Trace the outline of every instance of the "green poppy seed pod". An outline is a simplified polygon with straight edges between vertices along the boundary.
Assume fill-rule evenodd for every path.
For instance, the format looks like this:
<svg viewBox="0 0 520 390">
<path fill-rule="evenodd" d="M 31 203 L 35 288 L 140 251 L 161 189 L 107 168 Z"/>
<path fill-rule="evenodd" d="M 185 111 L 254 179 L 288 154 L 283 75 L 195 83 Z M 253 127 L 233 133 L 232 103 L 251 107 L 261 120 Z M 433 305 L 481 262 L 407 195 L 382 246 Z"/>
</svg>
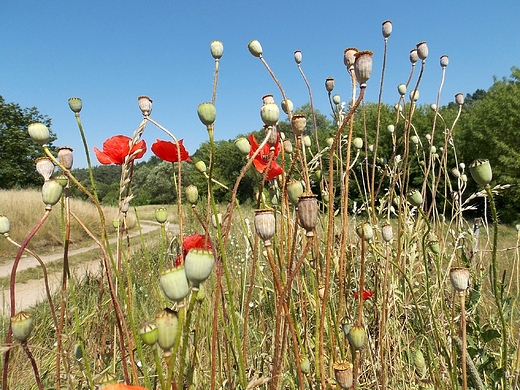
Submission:
<svg viewBox="0 0 520 390">
<path fill-rule="evenodd" d="M 141 339 L 144 344 L 151 346 L 155 345 L 158 339 L 158 336 L 159 332 L 157 326 L 154 322 L 145 322 L 139 327 L 139 331 L 138 331 Z"/>
<path fill-rule="evenodd" d="M 388 243 L 388 242 L 392 241 L 393 237 L 393 229 L 391 224 L 387 223 L 381 228 L 382 236 L 383 240 Z"/>
<path fill-rule="evenodd" d="M 254 224 L 256 233 L 263 242 L 265 246 L 271 246 L 271 239 L 274 235 L 276 226 L 275 221 L 274 210 L 270 209 L 264 209 L 260 210 L 255 210 Z"/>
<path fill-rule="evenodd" d="M 290 202 L 295 206 L 297 206 L 299 197 L 303 194 L 303 186 L 301 181 L 293 180 L 292 180 L 288 182 L 287 187 L 287 195 Z"/>
<path fill-rule="evenodd" d="M 248 139 L 245 137 L 240 137 L 235 140 L 235 150 L 243 156 L 248 156 L 250 151 L 251 151 L 251 146 L 249 143 Z"/>
<path fill-rule="evenodd" d="M 55 167 L 54 164 L 50 158 L 45 157 L 41 157 L 36 159 L 35 163 L 36 167 L 36 171 L 43 177 L 45 181 L 50 179 L 50 178 L 54 172 Z"/>
<path fill-rule="evenodd" d="M 143 116 L 147 117 L 151 114 L 152 110 L 152 105 L 153 101 L 147 96 L 143 95 L 138 97 L 138 104 Z"/>
<path fill-rule="evenodd" d="M 488 159 L 478 159 L 473 162 L 469 167 L 470 174 L 476 183 L 483 186 L 487 186 L 491 182 L 492 178 L 492 170 Z"/>
<path fill-rule="evenodd" d="M 410 101 L 415 102 L 419 99 L 419 90 L 415 89 L 411 91 L 410 90 L 409 98 L 410 96 Z"/>
<path fill-rule="evenodd" d="M 351 326 L 348 333 L 347 337 L 350 345 L 356 350 L 360 350 L 361 349 L 365 346 L 366 338 L 366 334 L 364 328 L 361 326 Z"/>
<path fill-rule="evenodd" d="M 334 373 L 336 381 L 338 385 L 341 389 L 348 389 L 352 387 L 353 383 L 353 366 L 351 362 L 345 361 L 338 361 L 333 364 Z"/>
<path fill-rule="evenodd" d="M 308 356 L 304 355 L 300 355 L 300 366 L 301 372 L 305 375 L 309 374 L 310 373 L 311 365 Z"/>
<path fill-rule="evenodd" d="M 395 126 L 393 125 L 388 125 L 387 127 L 387 131 L 392 134 L 392 132 L 393 134 L 395 130 Z"/>
<path fill-rule="evenodd" d="M 263 52 L 262 47 L 259 41 L 257 40 L 253 40 L 249 42 L 248 47 L 249 50 L 252 55 L 256 57 L 261 57 Z"/>
<path fill-rule="evenodd" d="M 374 233 L 372 226 L 368 223 L 366 222 L 362 222 L 357 226 L 356 231 L 357 235 L 362 239 L 366 241 L 369 241 L 373 239 Z"/>
<path fill-rule="evenodd" d="M 50 133 L 47 127 L 42 123 L 33 123 L 28 125 L 28 132 L 32 140 L 42 145 L 47 143 L 50 139 Z"/>
<path fill-rule="evenodd" d="M 210 51 L 213 58 L 217 60 L 221 58 L 223 54 L 224 47 L 222 42 L 218 40 L 213 40 L 210 44 Z"/>
<path fill-rule="evenodd" d="M 21 343 L 25 343 L 29 337 L 33 329 L 34 326 L 32 314 L 28 312 L 22 311 L 11 317 L 11 322 L 12 334 L 15 339 Z"/>
<path fill-rule="evenodd" d="M 274 125 L 278 122 L 279 116 L 280 114 L 279 109 L 276 103 L 267 103 L 262 106 L 260 111 L 260 115 L 262 120 L 265 125 L 270 126 Z"/>
<path fill-rule="evenodd" d="M 428 54 L 428 47 L 425 41 L 421 42 L 416 45 L 417 50 L 417 54 L 420 59 L 424 61 L 427 58 Z"/>
<path fill-rule="evenodd" d="M 437 105 L 434 103 L 433 102 L 430 106 L 430 108 L 432 111 L 436 111 L 437 109 Z"/>
<path fill-rule="evenodd" d="M 289 99 L 284 99 L 283 101 L 282 99 L 281 105 L 283 112 L 288 115 L 290 113 L 288 112 L 292 112 L 294 107 L 292 101 Z"/>
<path fill-rule="evenodd" d="M 372 153 L 374 152 L 374 145 L 372 144 L 368 146 L 368 151 Z"/>
<path fill-rule="evenodd" d="M 335 78 L 329 77 L 325 79 L 325 87 L 327 91 L 328 92 L 332 92 L 334 88 L 335 84 L 334 79 Z"/>
<path fill-rule="evenodd" d="M 213 250 L 195 248 L 190 250 L 189 250 L 185 258 L 185 272 L 187 277 L 193 285 L 194 289 L 198 288 L 201 283 L 208 279 L 213 269 L 215 261 Z"/>
<path fill-rule="evenodd" d="M 458 168 L 453 168 L 451 171 L 451 172 L 455 178 L 459 178 L 461 177 L 461 173 Z"/>
<path fill-rule="evenodd" d="M 399 112 L 402 112 L 403 108 L 402 105 L 398 104 L 396 104 L 395 106 L 394 104 L 394 109 Z"/>
<path fill-rule="evenodd" d="M 201 160 L 199 160 L 194 164 L 196 169 L 200 172 L 203 173 L 204 173 L 208 170 L 207 169 L 205 162 Z"/>
<path fill-rule="evenodd" d="M 294 53 L 294 59 L 297 64 L 300 64 L 302 60 L 302 54 L 300 50 L 296 50 Z"/>
<path fill-rule="evenodd" d="M 435 387 L 432 381 L 425 379 L 419 381 L 419 390 L 434 390 L 435 388 Z"/>
<path fill-rule="evenodd" d="M 440 252 L 440 245 L 438 241 L 436 240 L 434 240 L 429 242 L 429 247 L 431 251 L 435 254 L 439 254 Z"/>
<path fill-rule="evenodd" d="M 120 225 L 119 221 L 120 223 L 119 219 L 115 219 L 112 221 L 112 225 L 115 230 L 118 230 Z"/>
<path fill-rule="evenodd" d="M 447 67 L 449 63 L 449 57 L 446 55 L 442 55 L 440 58 L 440 66 L 443 68 Z"/>
<path fill-rule="evenodd" d="M 352 142 L 354 147 L 359 150 L 363 148 L 363 139 L 359 138 L 361 137 L 355 137 Z"/>
<path fill-rule="evenodd" d="M 322 197 L 322 202 L 326 204 L 328 204 L 329 200 L 330 200 L 328 191 L 323 190 L 321 195 Z"/>
<path fill-rule="evenodd" d="M 270 187 L 268 190 L 270 200 L 272 205 L 275 206 L 279 205 L 280 192 L 278 188 Z"/>
<path fill-rule="evenodd" d="M 404 96 L 406 94 L 407 88 L 405 84 L 399 84 L 397 88 L 398 88 L 398 91 L 401 96 Z"/>
<path fill-rule="evenodd" d="M 433 144 L 430 148 L 430 153 L 432 154 L 436 154 L 437 150 L 437 149 Z"/>
<path fill-rule="evenodd" d="M 408 202 L 413 206 L 416 207 L 421 207 L 423 202 L 423 198 L 421 192 L 418 190 L 411 190 L 407 197 Z"/>
<path fill-rule="evenodd" d="M 410 141 L 414 144 L 416 145 L 419 144 L 419 137 L 415 135 L 414 135 L 410 137 Z"/>
<path fill-rule="evenodd" d="M 0 215 L 0 234 L 7 236 L 9 235 L 10 229 L 10 221 L 6 216 L 2 215 Z"/>
<path fill-rule="evenodd" d="M 42 189 L 42 199 L 44 203 L 47 207 L 51 207 L 55 205 L 60 199 L 63 191 L 63 188 L 57 180 L 51 179 L 44 182 Z"/>
<path fill-rule="evenodd" d="M 466 183 L 467 181 L 467 175 L 465 174 L 461 174 L 460 180 L 461 178 L 462 182 Z"/>
<path fill-rule="evenodd" d="M 177 313 L 167 307 L 157 313 L 155 318 L 155 322 L 157 326 L 158 331 L 158 335 L 157 342 L 163 351 L 169 351 L 174 345 L 177 334 L 178 324 L 179 322 Z"/>
<path fill-rule="evenodd" d="M 424 376 L 426 374 L 427 368 L 425 359 L 423 354 L 421 350 L 419 349 L 418 349 L 414 352 L 413 357 L 413 361 L 415 368 L 417 372 L 420 376 Z"/>
<path fill-rule="evenodd" d="M 410 52 L 409 58 L 412 65 L 415 65 L 419 58 L 418 54 L 417 49 L 412 49 Z"/>
<path fill-rule="evenodd" d="M 355 59 L 355 54 L 359 51 L 357 50 L 359 49 L 350 47 L 344 50 L 344 63 L 345 65 L 349 70 L 354 67 Z"/>
<path fill-rule="evenodd" d="M 289 154 L 292 154 L 293 152 L 293 146 L 290 140 L 289 139 L 285 139 L 283 142 L 283 147 L 285 152 Z"/>
<path fill-rule="evenodd" d="M 312 142 L 310 136 L 306 135 L 302 138 L 302 141 L 305 146 L 305 147 L 309 148 L 311 146 Z"/>
<path fill-rule="evenodd" d="M 81 98 L 80 98 L 73 97 L 68 99 L 68 103 L 69 107 L 74 113 L 79 114 L 82 109 L 82 102 Z"/>
<path fill-rule="evenodd" d="M 57 153 L 58 160 L 65 169 L 69 170 L 72 168 L 73 164 L 73 150 L 71 147 L 65 146 L 64 146 L 57 148 L 58 154 Z"/>
<path fill-rule="evenodd" d="M 372 69 L 372 58 L 373 52 L 369 51 L 356 52 L 355 57 L 354 69 L 355 71 L 356 79 L 360 85 L 360 86 L 364 86 L 370 77 Z"/>
<path fill-rule="evenodd" d="M 461 162 L 460 164 L 459 162 L 459 168 L 462 170 L 466 169 L 465 168 L 465 163 Z"/>
<path fill-rule="evenodd" d="M 197 111 L 198 115 L 199 118 L 202 123 L 207 126 L 211 126 L 214 122 L 216 118 L 216 109 L 214 105 L 210 102 L 206 102 L 198 105 Z"/>
<path fill-rule="evenodd" d="M 166 209 L 162 207 L 155 210 L 155 218 L 158 223 L 162 224 L 166 222 L 168 218 L 168 213 Z"/>
<path fill-rule="evenodd" d="M 459 105 L 463 105 L 464 103 L 464 95 L 460 92 L 455 95 L 455 102 Z"/>
<path fill-rule="evenodd" d="M 190 185 L 185 189 L 185 193 L 187 201 L 192 205 L 196 205 L 198 201 L 199 196 L 198 193 L 198 188 L 194 185 Z"/>
<path fill-rule="evenodd" d="M 313 230 L 315 229 L 317 223 L 318 213 L 318 204 L 316 195 L 312 194 L 302 194 L 298 199 L 298 207 L 297 211 L 300 225 L 306 230 L 306 237 L 312 237 L 314 234 Z"/>
<path fill-rule="evenodd" d="M 327 146 L 330 147 L 331 147 L 334 141 L 334 138 L 330 137 L 328 137 L 325 141 Z"/>
<path fill-rule="evenodd" d="M 318 169 L 318 170 L 315 171 L 315 175 L 317 180 L 320 181 L 322 177 L 322 171 Z"/>
<path fill-rule="evenodd" d="M 60 175 L 55 177 L 55 180 L 59 182 L 61 186 L 65 188 L 67 185 L 69 181 L 69 179 L 64 175 Z"/>
<path fill-rule="evenodd" d="M 291 118 L 291 128 L 293 132 L 293 133 L 296 137 L 302 135 L 306 127 L 306 116 L 303 114 L 294 114 Z"/>
<path fill-rule="evenodd" d="M 461 293 L 466 291 L 470 284 L 469 280 L 470 278 L 470 273 L 469 269 L 461 267 L 451 267 L 449 275 L 452 286 L 457 292 Z"/>
<path fill-rule="evenodd" d="M 392 22 L 389 20 L 382 22 L 382 34 L 385 39 L 386 39 L 391 35 L 392 31 Z"/>
<path fill-rule="evenodd" d="M 186 276 L 185 268 L 182 264 L 181 266 L 173 267 L 166 270 L 161 273 L 160 278 L 160 284 L 163 291 L 166 296 L 171 300 L 176 302 L 180 302 L 188 295 L 190 291 L 188 283 L 188 280 Z"/>
</svg>

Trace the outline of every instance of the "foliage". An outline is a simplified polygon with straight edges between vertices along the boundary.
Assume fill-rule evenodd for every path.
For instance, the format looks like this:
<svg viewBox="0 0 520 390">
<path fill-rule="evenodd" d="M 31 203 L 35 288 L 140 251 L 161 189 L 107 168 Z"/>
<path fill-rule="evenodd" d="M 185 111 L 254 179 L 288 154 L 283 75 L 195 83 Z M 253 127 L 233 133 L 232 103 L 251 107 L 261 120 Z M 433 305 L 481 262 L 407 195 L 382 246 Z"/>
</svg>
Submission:
<svg viewBox="0 0 520 390">
<path fill-rule="evenodd" d="M 37 158 L 43 156 L 40 147 L 30 139 L 27 132 L 27 128 L 30 123 L 41 122 L 50 128 L 51 124 L 51 120 L 47 116 L 40 113 L 36 107 L 28 108 L 21 108 L 17 103 L 7 103 L 4 98 L 0 95 L 0 188 L 5 189 L 36 186 L 42 183 L 41 178 L 34 168 L 34 163 Z M 51 132 L 52 141 L 55 137 Z"/>
</svg>

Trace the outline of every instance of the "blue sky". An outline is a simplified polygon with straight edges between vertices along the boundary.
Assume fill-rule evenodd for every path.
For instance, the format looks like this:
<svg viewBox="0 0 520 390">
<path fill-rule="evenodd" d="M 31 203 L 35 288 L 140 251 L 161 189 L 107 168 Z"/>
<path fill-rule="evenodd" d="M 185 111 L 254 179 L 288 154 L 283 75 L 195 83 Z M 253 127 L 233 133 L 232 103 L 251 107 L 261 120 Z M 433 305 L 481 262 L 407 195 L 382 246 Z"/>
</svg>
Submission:
<svg viewBox="0 0 520 390">
<path fill-rule="evenodd" d="M 450 59 L 440 104 L 448 104 L 457 92 L 468 93 L 491 87 L 493 76 L 508 77 L 512 66 L 520 66 L 520 2 L 516 0 L 494 2 L 482 1 L 377 2 L 373 1 L 298 1 L 260 2 L 231 0 L 219 1 L 21 1 L 5 0 L 0 13 L 0 93 L 6 101 L 19 103 L 23 107 L 35 107 L 52 119 L 52 128 L 58 137 L 55 146 L 67 145 L 75 148 L 75 167 L 84 167 L 86 163 L 77 126 L 67 103 L 68 97 L 80 97 L 83 101 L 82 117 L 90 150 L 95 146 L 100 147 L 107 137 L 117 134 L 131 135 L 142 119 L 137 103 L 138 95 L 149 95 L 154 101 L 152 117 L 184 141 L 188 151 L 192 154 L 207 137 L 205 127 L 199 122 L 196 111 L 198 104 L 211 99 L 214 63 L 209 51 L 211 40 L 221 40 L 224 45 L 217 96 L 216 139 L 231 139 L 262 127 L 259 113 L 262 95 L 273 93 L 277 102 L 282 99 L 279 91 L 261 63 L 248 52 L 247 43 L 256 38 L 262 43 L 265 58 L 283 85 L 287 95 L 297 107 L 309 101 L 306 87 L 293 60 L 294 49 L 303 52 L 302 66 L 311 84 L 316 107 L 325 114 L 329 113 L 324 81 L 329 75 L 336 80 L 335 92 L 346 98 L 350 92 L 350 82 L 343 64 L 343 50 L 348 47 L 374 51 L 374 69 L 367 88 L 366 101 L 377 101 L 384 46 L 380 24 L 388 19 L 393 21 L 393 32 L 389 40 L 388 64 L 382 100 L 393 105 L 397 99 L 396 85 L 407 80 L 410 69 L 409 52 L 418 42 L 427 41 L 429 51 L 419 103 L 435 103 L 441 76 L 439 57 L 446 53 Z M 144 135 L 149 147 L 156 138 L 168 139 L 159 129 L 149 126 Z"/>
</svg>

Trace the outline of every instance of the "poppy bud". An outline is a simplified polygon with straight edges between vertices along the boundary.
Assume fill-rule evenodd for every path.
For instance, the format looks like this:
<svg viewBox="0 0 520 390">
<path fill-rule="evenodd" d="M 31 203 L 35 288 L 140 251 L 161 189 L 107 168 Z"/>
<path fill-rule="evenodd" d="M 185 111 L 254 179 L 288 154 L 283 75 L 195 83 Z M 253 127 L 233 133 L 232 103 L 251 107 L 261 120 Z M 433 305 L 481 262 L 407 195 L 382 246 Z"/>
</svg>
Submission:
<svg viewBox="0 0 520 390">
<path fill-rule="evenodd" d="M 211 126 L 214 122 L 216 118 L 216 110 L 215 106 L 211 103 L 210 102 L 206 102 L 198 105 L 197 111 L 198 115 L 199 118 L 202 123 L 207 126 Z"/>
<path fill-rule="evenodd" d="M 407 88 L 405 84 L 399 84 L 398 87 L 398 91 L 401 96 L 404 96 L 406 93 Z"/>
<path fill-rule="evenodd" d="M 235 140 L 234 143 L 237 152 L 243 156 L 248 156 L 250 152 L 251 147 L 249 141 L 244 137 L 240 137 Z"/>
<path fill-rule="evenodd" d="M 408 202 L 413 206 L 416 207 L 421 207 L 423 202 L 423 198 L 421 192 L 417 190 L 412 190 L 409 194 L 407 198 Z"/>
<path fill-rule="evenodd" d="M 285 114 L 288 114 L 293 111 L 293 104 L 291 100 L 289 99 L 284 99 L 283 101 L 282 99 L 281 105 L 282 109 Z"/>
<path fill-rule="evenodd" d="M 298 204 L 298 199 L 303 193 L 303 186 L 301 181 L 291 180 L 287 185 L 287 195 L 289 199 L 289 201 L 295 206 L 299 205 Z"/>
<path fill-rule="evenodd" d="M 339 105 L 341 102 L 341 98 L 339 94 L 335 94 L 332 99 L 334 104 Z"/>
<path fill-rule="evenodd" d="M 200 172 L 203 173 L 204 173 L 208 170 L 207 169 L 205 162 L 201 160 L 199 160 L 194 164 L 196 169 Z"/>
<path fill-rule="evenodd" d="M 187 201 L 192 205 L 196 205 L 198 201 L 198 190 L 196 186 L 194 185 L 190 185 L 185 189 L 185 193 Z"/>
</svg>

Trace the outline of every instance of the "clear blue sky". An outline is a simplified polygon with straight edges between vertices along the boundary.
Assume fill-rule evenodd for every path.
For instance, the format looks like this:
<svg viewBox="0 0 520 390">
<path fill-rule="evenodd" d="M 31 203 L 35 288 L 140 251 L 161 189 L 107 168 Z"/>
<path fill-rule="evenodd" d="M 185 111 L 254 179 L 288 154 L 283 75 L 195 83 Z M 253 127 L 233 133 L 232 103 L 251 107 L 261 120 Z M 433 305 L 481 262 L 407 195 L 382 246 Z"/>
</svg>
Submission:
<svg viewBox="0 0 520 390">
<path fill-rule="evenodd" d="M 75 167 L 87 166 L 74 117 L 67 104 L 68 97 L 80 97 L 83 101 L 82 118 L 91 152 L 94 146 L 101 147 L 103 140 L 115 134 L 131 135 L 142 119 L 137 103 L 138 95 L 149 95 L 154 101 L 152 117 L 185 141 L 188 151 L 192 154 L 207 137 L 205 127 L 199 122 L 196 112 L 198 104 L 211 99 L 214 62 L 208 47 L 212 39 L 224 42 L 224 54 L 221 60 L 215 129 L 216 139 L 233 139 L 238 133 L 247 133 L 262 126 L 259 114 L 262 95 L 272 92 L 279 103 L 281 95 L 260 61 L 250 55 L 246 46 L 251 39 L 258 39 L 262 44 L 265 58 L 280 80 L 296 107 L 309 101 L 307 91 L 293 60 L 294 49 L 303 52 L 302 66 L 312 86 L 316 107 L 326 114 L 330 113 L 323 80 L 330 75 L 336 79 L 335 92 L 347 98 L 351 89 L 342 58 L 346 46 L 374 52 L 374 69 L 367 90 L 367 101 L 377 101 L 384 46 L 380 23 L 388 19 L 393 21 L 393 32 L 389 40 L 388 65 L 383 100 L 393 104 L 397 99 L 396 86 L 407 79 L 410 68 L 408 53 L 419 41 L 427 41 L 430 53 L 427 62 L 419 103 L 435 103 L 441 76 L 439 57 L 446 53 L 450 60 L 440 104 L 448 104 L 457 92 L 472 93 L 477 89 L 489 89 L 494 77 L 508 77 L 512 66 L 520 66 L 520 1 L 358 1 L 288 1 L 268 2 L 236 0 L 220 1 L 78 1 L 4 0 L 0 14 L 0 93 L 6 101 L 19 103 L 23 107 L 35 107 L 52 119 L 52 128 L 58 137 L 55 146 L 67 145 L 75 149 Z M 167 138 L 161 131 L 150 125 L 144 135 L 149 147 L 156 138 Z"/>
</svg>

